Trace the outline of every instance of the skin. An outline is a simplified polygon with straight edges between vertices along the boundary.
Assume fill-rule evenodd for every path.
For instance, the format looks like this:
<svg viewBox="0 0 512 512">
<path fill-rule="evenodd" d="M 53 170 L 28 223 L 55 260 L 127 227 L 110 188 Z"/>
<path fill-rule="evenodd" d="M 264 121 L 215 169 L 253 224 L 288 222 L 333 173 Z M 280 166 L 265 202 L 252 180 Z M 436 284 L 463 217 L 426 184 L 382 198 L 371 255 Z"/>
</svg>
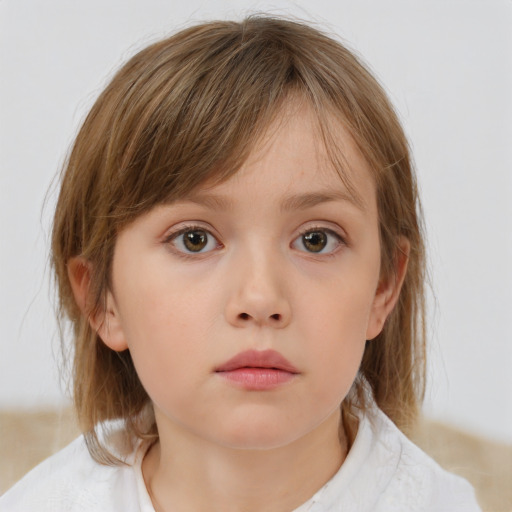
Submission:
<svg viewBox="0 0 512 512">
<path fill-rule="evenodd" d="M 112 290 L 108 293 L 107 312 L 90 320 L 106 344 L 116 351 L 129 349 L 142 383 L 153 401 L 160 438 L 143 460 L 143 475 L 157 510 L 289 511 L 303 503 L 336 473 L 346 456 L 346 441 L 340 429 L 340 405 L 356 377 L 366 341 L 377 336 L 396 302 L 407 263 L 402 258 L 393 279 L 385 280 L 380 277 L 380 250 L 375 186 L 367 165 L 347 132 L 339 128 L 350 178 L 361 201 L 355 202 L 326 158 L 325 150 L 315 136 L 317 132 L 310 109 L 305 104 L 293 110 L 287 108 L 236 175 L 214 187 L 206 184 L 189 197 L 171 204 L 158 206 L 129 225 L 118 236 L 113 263 Z M 217 373 L 215 368 L 246 349 L 278 351 L 299 370 L 290 381 L 271 390 L 255 391 L 240 388 Z M 77 258 L 70 262 L 70 277 L 79 304 L 84 303 L 87 291 L 86 263 Z M 184 243 L 183 230 L 202 232 L 207 244 L 198 252 L 190 251 Z M 326 237 L 327 245 L 317 253 L 304 243 L 304 232 Z"/>
</svg>

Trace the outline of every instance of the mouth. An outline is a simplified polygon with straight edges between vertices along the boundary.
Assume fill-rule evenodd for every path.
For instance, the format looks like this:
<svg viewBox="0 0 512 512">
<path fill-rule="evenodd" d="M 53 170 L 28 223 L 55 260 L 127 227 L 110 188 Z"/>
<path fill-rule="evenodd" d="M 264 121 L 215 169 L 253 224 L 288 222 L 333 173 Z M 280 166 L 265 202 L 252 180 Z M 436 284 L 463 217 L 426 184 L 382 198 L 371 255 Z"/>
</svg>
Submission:
<svg viewBox="0 0 512 512">
<path fill-rule="evenodd" d="M 279 352 L 272 350 L 259 351 L 253 350 L 249 350 L 238 354 L 215 369 L 216 374 L 238 387 L 248 390 L 259 391 L 275 389 L 293 380 L 300 372 L 285 358 Z"/>
</svg>

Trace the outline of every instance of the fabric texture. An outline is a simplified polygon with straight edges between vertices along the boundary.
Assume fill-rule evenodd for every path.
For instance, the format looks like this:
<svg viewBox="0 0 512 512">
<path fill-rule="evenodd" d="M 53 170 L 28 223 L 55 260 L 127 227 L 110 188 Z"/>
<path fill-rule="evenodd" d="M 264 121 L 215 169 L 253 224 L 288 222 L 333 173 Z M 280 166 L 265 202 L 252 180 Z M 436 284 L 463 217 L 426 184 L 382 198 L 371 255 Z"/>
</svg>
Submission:
<svg viewBox="0 0 512 512">
<path fill-rule="evenodd" d="M 345 461 L 337 473 L 309 500 L 293 512 L 480 512 L 472 487 L 463 479 L 444 470 L 403 435 L 391 421 L 377 408 L 361 416 L 356 438 Z M 114 431 L 106 438 L 110 449 L 125 460 L 125 466 L 101 466 L 90 457 L 82 436 L 36 467 L 0 498 L 0 512 L 155 512 L 142 477 L 141 463 L 148 446 L 139 442 L 134 450 L 123 436 L 123 431 Z"/>
</svg>

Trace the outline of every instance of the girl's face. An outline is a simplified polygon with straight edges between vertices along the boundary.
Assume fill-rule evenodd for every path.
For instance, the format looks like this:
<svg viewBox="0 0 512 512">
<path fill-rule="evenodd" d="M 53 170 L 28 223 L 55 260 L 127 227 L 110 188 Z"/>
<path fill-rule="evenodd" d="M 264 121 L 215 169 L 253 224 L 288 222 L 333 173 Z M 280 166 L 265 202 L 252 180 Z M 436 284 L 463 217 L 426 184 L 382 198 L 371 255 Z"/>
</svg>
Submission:
<svg viewBox="0 0 512 512">
<path fill-rule="evenodd" d="M 348 134 L 340 126 L 340 135 L 349 169 L 346 170 L 362 202 L 355 202 L 326 157 L 309 109 L 305 106 L 287 115 L 269 130 L 267 139 L 258 145 L 240 171 L 222 184 L 202 187 L 177 202 L 159 206 L 137 219 L 119 234 L 113 261 L 113 285 L 108 297 L 107 317 L 99 332 L 106 344 L 116 350 L 130 350 L 138 375 L 153 402 L 160 432 L 167 429 L 223 446 L 254 449 L 280 447 L 321 431 L 326 424 L 337 425 L 340 405 L 357 375 L 366 340 L 376 337 L 397 296 L 392 286 L 380 281 L 380 250 L 375 188 L 368 168 Z"/>
</svg>

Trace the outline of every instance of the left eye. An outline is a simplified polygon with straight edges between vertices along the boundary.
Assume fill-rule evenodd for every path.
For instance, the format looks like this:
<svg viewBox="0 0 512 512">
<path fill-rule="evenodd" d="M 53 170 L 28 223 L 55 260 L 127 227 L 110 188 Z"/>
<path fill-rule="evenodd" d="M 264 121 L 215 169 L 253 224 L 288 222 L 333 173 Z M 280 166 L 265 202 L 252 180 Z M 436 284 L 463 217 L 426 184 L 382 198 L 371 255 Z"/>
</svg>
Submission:
<svg viewBox="0 0 512 512">
<path fill-rule="evenodd" d="M 314 229 L 305 232 L 293 241 L 292 246 L 293 247 L 298 250 L 312 253 L 331 253 L 343 242 L 342 238 L 336 233 L 330 230 L 324 229 Z"/>
<path fill-rule="evenodd" d="M 186 253 L 201 253 L 208 252 L 214 249 L 218 246 L 218 242 L 213 235 L 207 231 L 202 229 L 188 228 L 171 236 L 169 240 L 178 251 Z"/>
</svg>

